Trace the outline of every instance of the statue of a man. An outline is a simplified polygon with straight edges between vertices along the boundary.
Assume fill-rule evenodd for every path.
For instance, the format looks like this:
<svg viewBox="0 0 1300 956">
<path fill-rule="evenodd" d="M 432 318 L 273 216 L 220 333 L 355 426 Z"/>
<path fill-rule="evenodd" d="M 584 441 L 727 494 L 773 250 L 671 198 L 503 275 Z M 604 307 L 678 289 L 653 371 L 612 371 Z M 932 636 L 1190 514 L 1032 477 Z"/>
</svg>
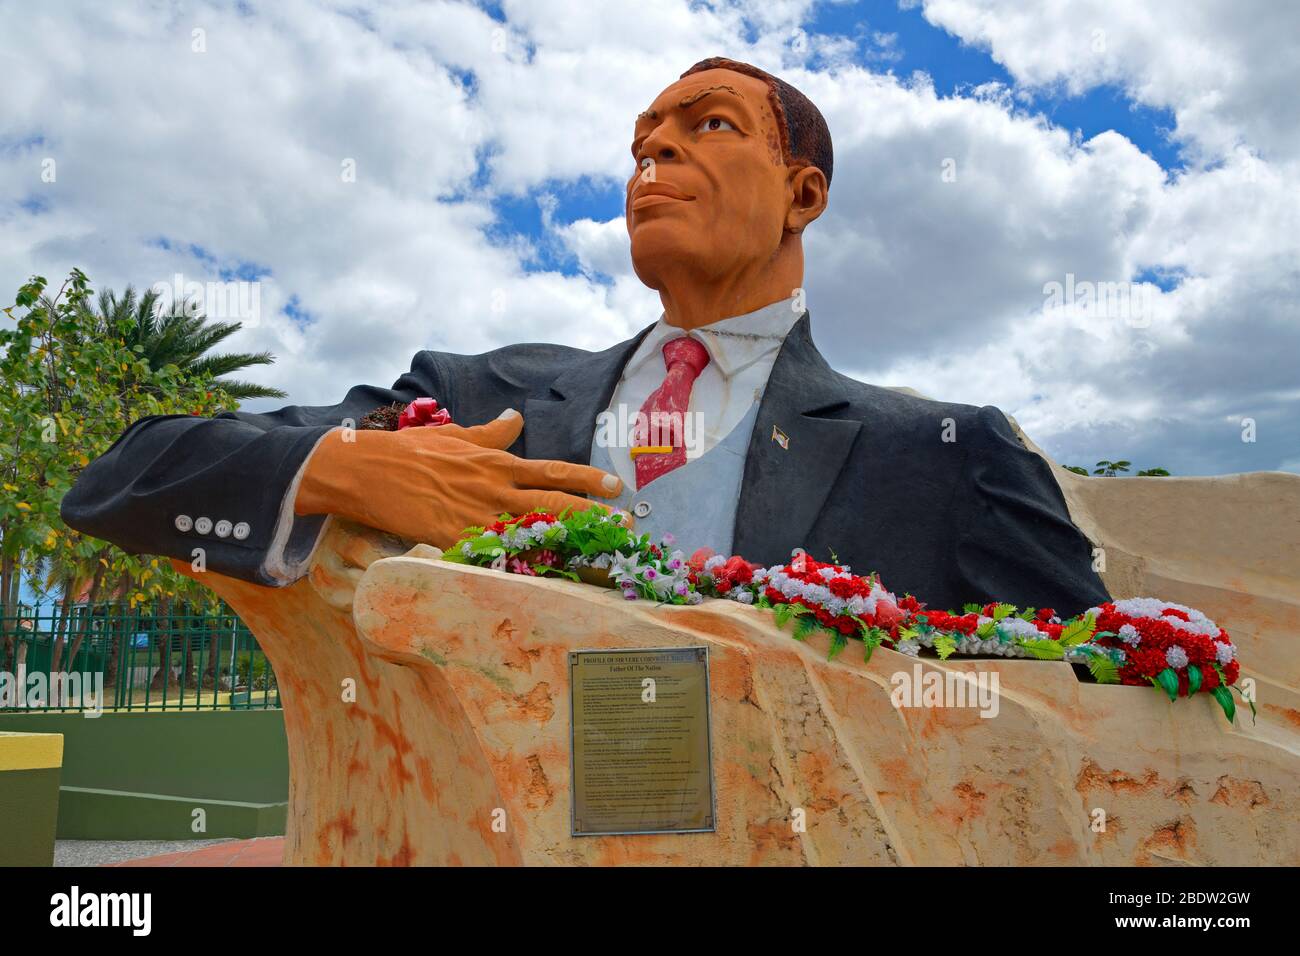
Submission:
<svg viewBox="0 0 1300 956">
<path fill-rule="evenodd" d="M 163 415 L 140 420 L 85 471 L 62 505 L 68 524 L 133 551 L 188 558 L 202 546 L 210 570 L 271 586 L 301 577 L 329 515 L 338 515 L 415 540 L 447 547 L 465 526 L 486 523 L 499 513 L 590 506 L 593 496 L 631 512 L 639 530 L 672 531 L 686 550 L 702 545 L 764 563 L 784 562 L 796 547 L 881 575 L 890 588 L 943 608 L 992 598 L 1072 613 L 1107 599 L 1086 539 L 1073 524 L 1047 461 L 1023 447 L 1000 410 L 932 401 L 859 382 L 834 371 L 814 346 L 803 294 L 803 231 L 827 209 L 833 164 L 830 132 L 818 109 L 794 87 L 748 64 L 717 58 L 697 63 L 635 119 L 625 216 L 636 274 L 661 296 L 663 316 L 632 339 L 596 353 L 550 344 L 520 344 L 473 356 L 423 351 L 390 389 L 357 385 L 337 405 L 201 418 Z M 386 431 L 349 428 L 377 406 L 434 397 L 460 424 Z M 869 299 L 859 320 L 866 335 L 871 327 Z"/>
</svg>

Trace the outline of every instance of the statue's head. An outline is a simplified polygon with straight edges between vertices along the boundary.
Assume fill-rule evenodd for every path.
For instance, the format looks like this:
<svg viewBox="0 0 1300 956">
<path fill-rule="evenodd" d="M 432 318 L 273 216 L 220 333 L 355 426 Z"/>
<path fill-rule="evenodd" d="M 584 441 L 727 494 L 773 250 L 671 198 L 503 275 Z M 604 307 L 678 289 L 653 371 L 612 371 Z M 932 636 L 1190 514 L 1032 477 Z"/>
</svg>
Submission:
<svg viewBox="0 0 1300 956">
<path fill-rule="evenodd" d="M 826 207 L 833 162 L 830 132 L 817 106 L 789 84 L 753 66 L 724 58 L 710 58 L 694 65 L 662 92 L 636 120 L 631 148 L 637 166 L 627 185 L 626 216 L 634 268 L 645 285 L 661 290 L 677 281 L 727 283 L 757 274 L 776 259 L 795 255 L 802 271 L 801 233 Z"/>
</svg>

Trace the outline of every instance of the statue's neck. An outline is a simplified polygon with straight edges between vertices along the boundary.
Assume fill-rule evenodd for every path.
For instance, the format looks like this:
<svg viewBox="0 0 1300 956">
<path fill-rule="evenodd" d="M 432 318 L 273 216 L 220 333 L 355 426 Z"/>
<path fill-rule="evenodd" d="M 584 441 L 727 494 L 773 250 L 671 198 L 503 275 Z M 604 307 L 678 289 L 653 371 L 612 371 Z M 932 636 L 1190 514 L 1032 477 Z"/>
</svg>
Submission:
<svg viewBox="0 0 1300 956">
<path fill-rule="evenodd" d="M 802 287 L 804 270 L 801 245 L 784 241 L 776 255 L 766 262 L 749 266 L 729 276 L 704 278 L 683 273 L 664 283 L 659 290 L 666 324 L 683 329 L 698 328 L 725 319 L 750 313 L 772 303 L 790 298 Z"/>
</svg>

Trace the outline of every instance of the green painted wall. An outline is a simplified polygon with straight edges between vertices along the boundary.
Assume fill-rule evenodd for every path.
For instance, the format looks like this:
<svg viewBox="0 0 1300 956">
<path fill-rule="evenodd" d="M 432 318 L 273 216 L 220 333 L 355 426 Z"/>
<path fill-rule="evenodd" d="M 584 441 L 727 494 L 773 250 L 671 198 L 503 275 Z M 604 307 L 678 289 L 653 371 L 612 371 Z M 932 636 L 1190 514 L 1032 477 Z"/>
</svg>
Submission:
<svg viewBox="0 0 1300 956">
<path fill-rule="evenodd" d="M 200 795 L 215 799 L 265 803 L 288 800 L 288 757 L 282 710 L 106 713 L 94 719 L 75 714 L 31 713 L 0 713 L 0 730 L 64 734 L 62 785 L 69 786 L 182 796 Z"/>
<path fill-rule="evenodd" d="M 231 836 L 250 837 L 282 833 L 288 794 L 288 757 L 282 710 L 146 713 L 105 713 L 95 719 L 76 714 L 0 713 L 0 731 L 64 734 L 62 789 L 58 818 L 58 837 L 77 839 L 180 839 Z M 202 806 L 207 816 L 207 830 L 196 833 L 191 829 L 192 810 Z"/>
<path fill-rule="evenodd" d="M 0 771 L 0 866 L 52 866 L 54 845 L 59 802 L 60 771 L 58 767 L 50 768 L 7 770 Z"/>
</svg>

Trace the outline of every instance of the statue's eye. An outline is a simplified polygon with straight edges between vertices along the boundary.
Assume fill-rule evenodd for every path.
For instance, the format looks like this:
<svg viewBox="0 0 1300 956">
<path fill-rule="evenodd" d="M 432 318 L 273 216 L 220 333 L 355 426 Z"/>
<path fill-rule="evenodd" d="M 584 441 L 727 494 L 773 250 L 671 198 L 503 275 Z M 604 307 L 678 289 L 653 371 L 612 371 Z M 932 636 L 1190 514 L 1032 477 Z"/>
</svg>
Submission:
<svg viewBox="0 0 1300 956">
<path fill-rule="evenodd" d="M 733 130 L 736 128 L 726 120 L 719 117 L 709 117 L 702 121 L 696 129 L 697 133 L 728 130 Z"/>
</svg>

